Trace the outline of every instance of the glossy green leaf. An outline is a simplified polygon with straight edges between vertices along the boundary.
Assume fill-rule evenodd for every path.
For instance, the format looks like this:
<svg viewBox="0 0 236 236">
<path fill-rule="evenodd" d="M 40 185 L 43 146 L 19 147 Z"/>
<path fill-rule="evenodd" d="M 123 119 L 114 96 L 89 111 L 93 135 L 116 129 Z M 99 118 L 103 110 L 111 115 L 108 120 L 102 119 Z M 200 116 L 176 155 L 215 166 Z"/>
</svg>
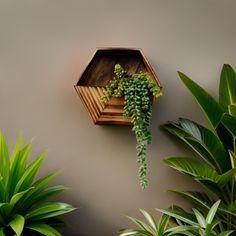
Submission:
<svg viewBox="0 0 236 236">
<path fill-rule="evenodd" d="M 176 206 L 172 206 L 172 208 L 164 209 L 155 209 L 158 211 L 171 217 L 178 219 L 183 222 L 189 224 L 193 226 L 198 226 L 198 224 L 195 220 L 195 219 L 194 215 L 185 211 L 181 208 Z"/>
<path fill-rule="evenodd" d="M 211 224 L 214 218 L 218 208 L 221 201 L 222 200 L 217 200 L 219 201 L 215 202 L 209 211 L 208 216 L 207 214 L 206 220 L 207 224 Z"/>
<path fill-rule="evenodd" d="M 212 132 L 208 129 L 190 120 L 181 118 L 178 123 L 169 123 L 163 126 L 167 131 L 179 138 L 187 144 L 196 152 L 200 155 L 200 157 L 216 169 L 218 173 L 223 173 L 227 171 L 231 168 L 230 161 L 228 154 L 225 149 L 223 144 L 219 138 Z"/>
<path fill-rule="evenodd" d="M 9 223 L 10 227 L 13 229 L 17 236 L 20 236 L 24 228 L 25 220 L 23 216 L 19 215 L 15 215 L 14 219 Z"/>
<path fill-rule="evenodd" d="M 48 236 L 63 236 L 58 232 L 60 231 L 58 231 L 49 225 L 44 223 L 32 223 L 30 224 L 29 224 L 25 227 L 27 228 L 40 233 L 43 235 Z"/>
<path fill-rule="evenodd" d="M 196 83 L 189 78 L 184 74 L 180 72 L 178 72 L 180 78 L 184 84 L 190 92 L 195 99 L 207 118 L 210 123 L 214 128 L 217 127 L 223 114 L 223 112 L 220 106 L 211 95 L 210 95 L 201 87 Z"/>
<path fill-rule="evenodd" d="M 10 168 L 10 175 L 9 194 L 9 198 L 15 193 L 16 193 L 15 189 L 22 176 L 25 172 L 27 159 L 31 146 L 31 142 L 27 144 L 18 152 L 14 151 L 15 153 L 12 158 Z M 16 144 L 16 148 L 18 148 L 17 146 L 20 144 Z M 20 142 L 20 140 L 17 141 Z"/>
<path fill-rule="evenodd" d="M 153 229 L 155 231 L 157 231 L 157 227 L 158 228 L 153 216 L 146 211 L 142 209 L 140 209 L 141 212 L 144 216 L 148 223 Z"/>
<path fill-rule="evenodd" d="M 158 225 L 158 236 L 164 235 L 164 233 L 167 227 L 170 217 L 168 215 L 162 214 L 159 220 Z"/>
<path fill-rule="evenodd" d="M 184 198 L 188 200 L 196 207 L 205 213 L 209 211 L 212 204 L 213 204 L 211 199 L 209 198 L 207 194 L 201 192 L 185 191 L 175 191 L 171 190 L 171 192 L 173 192 Z"/>
<path fill-rule="evenodd" d="M 192 209 L 200 226 L 200 227 L 205 228 L 206 228 L 207 224 L 206 219 L 204 217 L 197 209 L 194 208 Z"/>
<path fill-rule="evenodd" d="M 231 116 L 225 113 L 221 120 L 220 126 L 218 128 L 218 133 L 222 140 L 225 142 L 229 149 L 230 149 L 235 152 L 236 152 L 236 117 Z"/>
<path fill-rule="evenodd" d="M 53 202 L 51 203 L 44 203 L 36 207 L 32 210 L 29 211 L 25 217 L 27 219 L 35 220 L 48 218 L 58 216 L 72 211 L 75 209 L 70 205 L 65 203 L 57 202 Z"/>
<path fill-rule="evenodd" d="M 0 173 L 2 177 L 2 180 L 1 180 L 4 187 L 4 189 L 6 189 L 8 184 L 9 176 L 9 167 L 10 169 L 9 157 L 7 145 L 5 138 L 1 132 L 0 133 L 0 164 L 1 162 L 0 169 Z"/>
<path fill-rule="evenodd" d="M 45 153 L 42 153 L 37 159 L 33 161 L 25 171 L 23 175 L 19 181 L 16 187 L 15 192 L 15 193 L 19 191 L 23 191 L 27 189 L 31 184 L 45 156 Z"/>
<path fill-rule="evenodd" d="M 132 217 L 130 217 L 128 216 L 129 219 L 141 229 L 146 232 L 150 234 L 150 235 L 154 235 L 155 233 L 152 228 L 152 227 L 148 225 L 144 222 L 136 218 Z"/>
<path fill-rule="evenodd" d="M 236 95 L 236 74 L 232 67 L 230 66 L 231 65 L 225 64 L 222 69 L 220 81 L 219 92 L 219 103 L 223 109 L 225 113 L 229 113 L 231 115 L 235 115 Z"/>
</svg>

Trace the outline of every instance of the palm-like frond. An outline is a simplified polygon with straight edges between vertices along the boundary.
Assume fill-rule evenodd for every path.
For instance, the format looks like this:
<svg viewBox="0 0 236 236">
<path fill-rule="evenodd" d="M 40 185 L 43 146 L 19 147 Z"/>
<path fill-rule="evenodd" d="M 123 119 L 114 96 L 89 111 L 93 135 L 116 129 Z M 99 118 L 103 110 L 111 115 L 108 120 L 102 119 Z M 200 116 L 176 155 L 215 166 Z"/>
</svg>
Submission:
<svg viewBox="0 0 236 236">
<path fill-rule="evenodd" d="M 10 159 L 6 141 L 2 133 L 0 133 L 0 214 L 0 236 L 7 236 L 16 235 L 18 236 L 23 235 L 28 231 L 34 231 L 39 233 L 39 234 L 48 236 L 53 235 L 53 236 L 62 235 L 50 223 L 49 219 L 53 219 L 60 215 L 70 212 L 75 209 L 71 205 L 59 202 L 49 202 L 48 198 L 65 190 L 65 187 L 60 185 L 48 187 L 48 183 L 56 177 L 60 172 L 54 172 L 35 181 L 35 176 L 42 163 L 45 156 L 45 153 L 40 154 L 31 164 L 27 165 L 28 154 L 32 143 L 30 142 L 21 148 L 22 136 L 19 137 Z"/>
</svg>

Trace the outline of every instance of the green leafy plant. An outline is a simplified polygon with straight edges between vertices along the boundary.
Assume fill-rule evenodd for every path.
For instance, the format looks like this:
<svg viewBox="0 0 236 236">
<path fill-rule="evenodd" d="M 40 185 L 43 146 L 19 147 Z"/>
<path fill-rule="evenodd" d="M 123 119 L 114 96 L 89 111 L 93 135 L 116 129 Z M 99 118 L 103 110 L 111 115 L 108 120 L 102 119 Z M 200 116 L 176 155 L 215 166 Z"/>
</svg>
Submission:
<svg viewBox="0 0 236 236">
<path fill-rule="evenodd" d="M 0 236 L 9 236 L 13 235 L 20 236 L 36 235 L 57 236 L 61 235 L 55 227 L 62 225 L 63 222 L 56 217 L 69 212 L 75 209 L 71 205 L 61 202 L 48 201 L 48 198 L 57 194 L 65 190 L 65 187 L 61 185 L 53 186 L 47 186 L 50 181 L 56 177 L 59 173 L 58 171 L 35 180 L 35 176 L 45 156 L 44 152 L 31 163 L 27 166 L 27 160 L 31 145 L 31 141 L 21 148 L 22 136 L 19 137 L 12 154 L 10 158 L 5 138 L 1 132 L 0 134 Z"/>
<path fill-rule="evenodd" d="M 143 189 L 147 186 L 147 177 L 146 179 L 147 170 L 146 155 L 147 145 L 151 142 L 151 138 L 152 138 L 149 126 L 152 113 L 152 101 L 153 97 L 161 96 L 161 90 L 159 86 L 153 81 L 147 73 L 139 72 L 141 73 L 129 75 L 119 64 L 116 64 L 114 69 L 115 77 L 114 79 L 110 80 L 108 85 L 104 89 L 104 96 L 100 97 L 102 102 L 107 103 L 111 97 L 124 97 L 125 104 L 123 113 L 125 118 L 131 117 L 131 121 L 133 125 L 133 130 L 135 134 L 137 142 L 137 161 L 139 165 L 139 171 L 140 183 Z"/>
<path fill-rule="evenodd" d="M 181 196 L 192 203 L 194 207 L 190 213 L 179 206 L 174 205 L 164 210 L 159 210 L 166 217 L 170 217 L 165 222 L 164 230 L 159 231 L 158 223 L 155 222 L 154 218 L 147 213 L 143 213 L 146 219 L 148 224 L 134 218 L 130 219 L 141 228 L 138 230 L 131 230 L 121 231 L 121 236 L 131 235 L 142 236 L 183 235 L 196 236 L 209 236 L 214 235 L 221 236 L 236 235 L 236 191 L 235 187 L 236 159 L 236 74 L 232 67 L 226 64 L 222 69 L 219 90 L 219 100 L 217 101 L 200 86 L 184 74 L 179 72 L 180 78 L 197 102 L 209 122 L 210 128 L 207 128 L 189 119 L 180 118 L 178 123 L 170 122 L 164 125 L 164 129 L 182 141 L 188 146 L 197 154 L 198 158 L 188 157 L 170 157 L 164 161 L 167 165 L 184 174 L 203 186 L 205 190 L 201 192 L 195 191 L 171 191 Z M 174 226 L 170 225 L 171 220 L 176 224 Z M 160 222 L 163 222 L 161 217 Z"/>
<path fill-rule="evenodd" d="M 120 236 L 127 236 L 131 235 L 136 236 L 169 236 L 176 235 L 199 236 L 215 236 L 213 235 L 222 236 L 228 236 L 234 232 L 230 230 L 219 233 L 214 229 L 221 223 L 215 216 L 219 206 L 221 200 L 219 200 L 213 204 L 207 213 L 206 217 L 197 209 L 193 208 L 191 213 L 187 213 L 175 206 L 165 210 L 156 209 L 163 213 L 158 223 L 153 216 L 144 210 L 140 210 L 147 222 L 131 217 L 129 217 L 132 222 L 140 228 L 138 229 L 131 229 L 121 230 L 119 233 Z M 171 222 L 171 218 L 175 218 L 175 222 Z"/>
<path fill-rule="evenodd" d="M 212 203 L 220 198 L 221 202 L 216 212 L 216 218 L 221 222 L 216 226 L 215 231 L 219 233 L 229 230 L 233 230 L 234 234 L 236 233 L 236 199 L 235 178 L 236 168 L 235 169 L 236 160 L 236 75 L 233 69 L 230 65 L 224 65 L 221 74 L 219 90 L 219 100 L 217 101 L 201 87 L 184 74 L 179 72 L 180 78 L 198 104 L 205 115 L 210 125 L 209 129 L 191 120 L 180 118 L 178 123 L 170 122 L 163 126 L 166 130 L 189 146 L 198 156 L 198 158 L 186 157 L 173 157 L 169 158 L 164 161 L 167 165 L 192 178 L 204 187 L 205 191 L 200 192 L 192 191 L 173 191 L 177 194 L 187 199 L 199 210 L 204 214 L 208 212 Z"/>
</svg>

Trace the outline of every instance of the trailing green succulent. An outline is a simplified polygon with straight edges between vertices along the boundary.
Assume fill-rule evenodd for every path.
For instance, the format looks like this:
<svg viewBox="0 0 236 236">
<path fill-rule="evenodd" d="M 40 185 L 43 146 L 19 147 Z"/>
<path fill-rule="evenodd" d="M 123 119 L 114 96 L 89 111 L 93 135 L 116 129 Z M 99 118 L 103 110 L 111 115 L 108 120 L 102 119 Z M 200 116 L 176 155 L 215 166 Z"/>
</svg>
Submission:
<svg viewBox="0 0 236 236">
<path fill-rule="evenodd" d="M 35 235 L 58 236 L 62 235 L 54 228 L 63 224 L 63 222 L 56 217 L 72 211 L 75 209 L 70 205 L 62 202 L 49 201 L 48 198 L 57 194 L 65 190 L 65 187 L 61 185 L 47 187 L 48 183 L 57 176 L 59 172 L 54 172 L 35 180 L 35 176 L 45 156 L 45 153 L 43 153 L 27 166 L 28 155 L 31 147 L 31 142 L 22 147 L 21 146 L 22 137 L 20 136 L 17 142 L 10 158 L 5 138 L 1 132 L 0 135 L 0 213 L 0 236 L 24 236 Z"/>
<path fill-rule="evenodd" d="M 177 224 L 176 229 L 187 229 L 182 232 L 174 230 L 172 234 L 173 226 L 168 226 L 166 221 L 165 226 L 166 230 L 161 233 L 158 231 L 150 232 L 150 228 L 156 225 L 152 221 L 150 217 L 147 218 L 149 225 L 143 225 L 142 221 L 133 221 L 140 226 L 142 231 L 134 233 L 130 230 L 130 234 L 121 234 L 122 236 L 131 235 L 147 236 L 158 235 L 186 235 L 195 236 L 193 235 L 208 236 L 215 235 L 219 236 L 236 235 L 236 190 L 235 186 L 236 174 L 236 74 L 232 67 L 226 64 L 222 69 L 219 90 L 219 100 L 217 101 L 200 86 L 185 75 L 179 72 L 180 78 L 198 104 L 205 115 L 210 125 L 210 129 L 188 119 L 180 118 L 178 123 L 170 122 L 164 125 L 164 129 L 185 143 L 198 155 L 198 158 L 188 157 L 170 157 L 164 161 L 167 165 L 186 175 L 204 187 L 205 191 L 200 192 L 196 191 L 171 191 L 187 199 L 194 207 L 193 213 L 189 212 L 178 206 L 172 206 L 165 210 L 160 210 L 167 218 L 167 216 Z M 202 227 L 198 228 L 198 232 L 193 231 L 196 226 L 194 222 L 197 222 Z"/>
<path fill-rule="evenodd" d="M 146 179 L 147 169 L 146 156 L 147 144 L 151 143 L 151 138 L 152 138 L 149 126 L 152 113 L 152 98 L 161 96 L 161 90 L 159 86 L 153 81 L 147 73 L 139 72 L 141 73 L 129 75 L 119 64 L 116 64 L 114 69 L 115 77 L 114 79 L 110 80 L 108 85 L 104 89 L 104 96 L 100 97 L 102 102 L 107 103 L 111 97 L 124 97 L 125 102 L 123 115 L 127 118 L 131 116 L 131 121 L 133 125 L 133 130 L 135 134 L 137 142 L 137 161 L 139 165 L 139 173 L 140 183 L 143 189 L 147 186 L 147 177 Z"/>
</svg>

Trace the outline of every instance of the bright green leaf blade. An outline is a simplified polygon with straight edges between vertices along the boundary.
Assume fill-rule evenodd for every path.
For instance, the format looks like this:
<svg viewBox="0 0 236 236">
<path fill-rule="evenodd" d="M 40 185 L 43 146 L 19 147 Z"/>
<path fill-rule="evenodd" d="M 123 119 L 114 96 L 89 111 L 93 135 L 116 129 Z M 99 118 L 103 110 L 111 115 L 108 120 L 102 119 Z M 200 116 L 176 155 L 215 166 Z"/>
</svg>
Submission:
<svg viewBox="0 0 236 236">
<path fill-rule="evenodd" d="M 155 234 L 155 233 L 152 228 L 147 225 L 147 224 L 140 220 L 136 218 L 128 216 L 129 219 L 141 229 L 145 231 L 146 232 L 150 233 L 151 234 Z"/>
<path fill-rule="evenodd" d="M 61 171 L 56 171 L 46 176 L 41 178 L 34 183 L 33 185 L 33 189 L 24 196 L 24 200 L 17 204 L 16 208 L 14 209 L 17 211 L 21 209 L 27 210 L 28 208 L 37 203 L 37 201 L 43 200 L 50 196 L 54 195 L 61 192 L 65 190 L 66 188 L 62 186 L 56 186 L 48 188 L 45 188 L 48 183 L 56 177 L 60 172 Z M 44 187 L 44 190 L 41 189 L 43 189 Z"/>
<path fill-rule="evenodd" d="M 165 234 L 163 234 L 164 235 L 170 236 L 175 235 L 175 236 L 178 235 L 186 235 L 190 236 L 190 235 L 192 236 L 197 235 L 190 232 L 197 232 L 198 228 L 197 226 L 190 226 L 186 225 L 182 225 L 180 226 L 172 227 L 166 230 Z M 160 236 L 161 236 L 163 235 L 161 234 Z"/>
<path fill-rule="evenodd" d="M 167 227 L 170 217 L 168 215 L 162 214 L 159 221 L 158 226 L 158 236 L 161 235 L 163 235 Z"/>
<path fill-rule="evenodd" d="M 48 218 L 58 216 L 72 211 L 75 209 L 70 205 L 65 203 L 57 202 L 54 202 L 50 203 L 44 203 L 28 212 L 26 216 L 24 217 L 27 219 L 35 220 Z"/>
<path fill-rule="evenodd" d="M 176 206 L 172 206 L 172 208 L 169 208 L 164 210 L 160 209 L 155 209 L 158 211 L 171 217 L 178 219 L 183 222 L 189 224 L 193 226 L 198 226 L 198 224 L 195 220 L 195 218 L 193 214 L 188 213 L 181 208 Z"/>
<path fill-rule="evenodd" d="M 208 129 L 190 120 L 181 118 L 178 123 L 169 123 L 163 126 L 166 130 L 177 137 L 183 141 L 193 149 L 205 161 L 216 169 L 218 173 L 223 173 L 229 170 L 231 167 L 229 158 L 224 146 L 220 139 L 212 132 Z"/>
<path fill-rule="evenodd" d="M 28 156 L 31 146 L 31 142 L 30 142 L 24 146 L 12 160 L 11 162 L 9 186 L 9 197 L 10 197 L 15 193 L 16 193 L 15 189 L 22 176 L 25 172 L 26 164 Z"/>
<path fill-rule="evenodd" d="M 194 209 L 192 209 L 200 226 L 200 227 L 205 228 L 206 228 L 207 224 L 207 223 L 204 217 L 198 210 L 193 208 Z"/>
<path fill-rule="evenodd" d="M 236 117 L 231 116 L 225 113 L 221 120 L 220 126 L 219 127 L 221 132 L 223 127 L 225 129 L 223 133 L 218 132 L 218 133 L 222 140 L 226 141 L 225 142 L 232 151 L 236 152 Z"/>
<path fill-rule="evenodd" d="M 191 176 L 195 178 L 207 179 L 217 183 L 219 176 L 213 168 L 206 164 L 194 159 L 185 157 L 173 157 L 165 160 L 164 161 L 167 165 L 183 173 Z"/>
<path fill-rule="evenodd" d="M 16 187 L 15 192 L 15 193 L 19 191 L 23 191 L 30 187 L 33 180 L 45 156 L 45 153 L 42 153 L 37 159 L 32 162 L 26 170 L 25 172 L 19 181 Z"/>
<path fill-rule="evenodd" d="M 206 194 L 201 192 L 185 191 L 176 191 L 170 190 L 170 191 L 175 193 L 184 198 L 188 200 L 198 209 L 205 213 L 208 213 L 212 204 L 213 204 L 211 199 Z"/>
<path fill-rule="evenodd" d="M 119 236 L 131 236 L 129 235 L 136 236 L 154 236 L 154 234 L 152 234 L 144 230 L 139 230 L 125 229 L 127 230 L 122 230 L 119 232 Z"/>
<path fill-rule="evenodd" d="M 13 229 L 17 236 L 20 236 L 24 228 L 25 221 L 24 217 L 20 215 L 16 215 L 13 220 L 9 223 L 10 227 Z"/>
<path fill-rule="evenodd" d="M 42 235 L 49 236 L 62 236 L 56 229 L 47 224 L 43 223 L 31 223 L 26 226 L 26 228 L 33 230 L 42 234 Z"/>
<path fill-rule="evenodd" d="M 2 177 L 2 182 L 5 189 L 7 188 L 9 177 L 9 172 L 10 166 L 9 155 L 7 145 L 5 138 L 1 132 L 0 133 L 0 164 L 1 162 L 0 169 L 0 173 Z"/>
<path fill-rule="evenodd" d="M 230 109 L 231 106 L 236 104 L 236 74 L 232 67 L 230 65 L 226 64 L 225 64 L 222 69 L 220 81 L 219 92 L 219 103 L 225 112 L 230 114 L 233 115 L 232 113 L 232 109 Z"/>
<path fill-rule="evenodd" d="M 157 231 L 157 223 L 155 221 L 154 217 L 146 211 L 142 209 L 140 209 L 140 210 L 149 224 L 153 229 L 153 230 Z"/>
<path fill-rule="evenodd" d="M 222 200 L 218 200 L 218 201 L 214 203 L 209 212 L 206 218 L 206 220 L 207 224 L 211 224 L 213 220 L 218 209 L 219 205 L 221 201 Z"/>
<path fill-rule="evenodd" d="M 208 94 L 205 90 L 196 83 L 189 78 L 187 76 L 180 72 L 178 72 L 180 78 L 184 84 L 188 89 L 197 102 L 200 107 L 206 116 L 211 125 L 215 128 L 217 127 L 223 114 L 223 112 L 220 106 L 219 105 L 212 96 Z"/>
</svg>

